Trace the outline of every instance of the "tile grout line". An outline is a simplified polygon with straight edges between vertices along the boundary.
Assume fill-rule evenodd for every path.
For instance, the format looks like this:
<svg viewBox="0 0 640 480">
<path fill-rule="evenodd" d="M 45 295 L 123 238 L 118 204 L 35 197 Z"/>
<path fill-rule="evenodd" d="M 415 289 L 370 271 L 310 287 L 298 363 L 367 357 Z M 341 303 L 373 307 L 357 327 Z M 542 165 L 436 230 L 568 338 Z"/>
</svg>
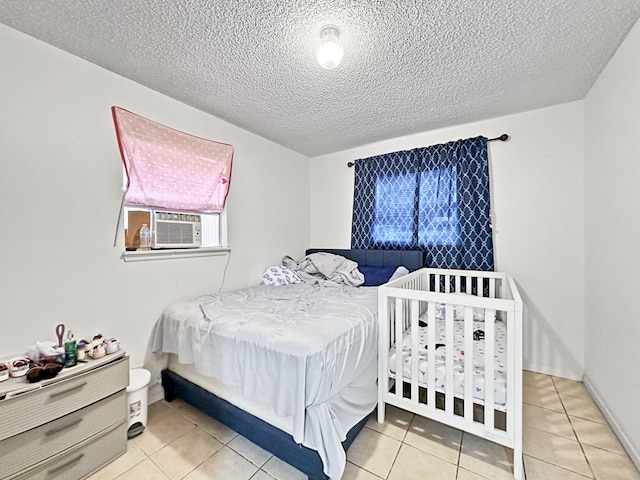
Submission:
<svg viewBox="0 0 640 480">
<path fill-rule="evenodd" d="M 220 448 L 214 452 L 181 477 L 181 480 L 187 476 L 223 448 Z M 194 422 L 195 428 L 190 430 L 182 435 L 178 437 L 158 450 L 155 454 L 159 452 L 173 443 L 177 440 L 185 436 L 194 429 L 200 427 Z M 150 454 L 148 457 L 151 462 L 158 467 L 163 474 L 169 478 L 170 478 L 169 473 L 164 470 L 161 465 L 154 461 Z M 209 435 L 216 440 L 220 441 L 214 437 L 204 430 L 200 429 L 200 430 Z M 180 412 L 181 415 L 191 421 L 191 420 L 186 417 Z M 223 447 L 226 445 L 222 443 Z"/>
<path fill-rule="evenodd" d="M 566 418 L 569 423 L 577 441 L 581 451 L 588 466 L 591 473 L 592 478 L 595 479 L 597 478 L 594 470 L 592 465 L 587 456 L 582 443 L 578 434 L 572 422 L 564 401 L 560 392 L 559 391 L 553 376 L 550 377 L 556 390 L 565 414 Z"/>
<path fill-rule="evenodd" d="M 276 477 L 274 477 L 266 471 L 265 471 L 260 468 L 258 468 L 256 472 L 254 472 L 250 478 L 249 476 L 249 480 L 253 479 L 261 472 L 268 476 L 270 479 L 277 480 Z"/>
<path fill-rule="evenodd" d="M 391 469 L 387 477 L 381 477 L 377 474 L 373 472 L 372 472 L 364 467 L 356 464 L 355 463 L 348 460 L 347 459 L 346 463 L 350 463 L 360 469 L 368 473 L 369 473 L 378 479 L 387 480 L 388 476 L 389 474 L 390 476 Z"/>
<path fill-rule="evenodd" d="M 457 480 L 460 473 L 460 469 L 461 469 L 460 465 L 461 457 L 462 446 L 464 441 L 465 432 L 463 430 L 462 433 L 460 437 L 460 443 L 458 449 L 458 453 L 456 465 L 456 474 L 455 476 L 456 480 Z"/>
<path fill-rule="evenodd" d="M 580 447 L 583 457 L 588 465 L 593 479 L 597 478 L 594 470 L 586 454 L 584 446 L 589 445 L 581 440 L 568 412 L 565 402 L 552 375 L 548 375 L 551 379 L 551 384 L 554 390 L 541 388 L 534 385 L 527 385 L 540 391 L 554 392 L 558 397 L 563 411 L 552 410 L 541 406 L 524 402 L 533 407 L 540 408 L 547 411 L 562 414 L 569 423 L 573 434 Z M 388 480 L 393 470 L 397 463 L 400 451 L 404 445 L 410 446 L 405 441 L 415 422 L 417 416 L 414 414 L 408 424 L 407 428 L 402 431 L 401 439 L 396 438 L 367 426 L 371 431 L 399 442 L 399 448 L 394 457 L 388 473 L 382 480 Z M 241 453 L 229 446 L 230 442 L 239 436 L 237 435 L 225 442 L 220 441 L 216 436 L 204 430 L 203 431 L 222 444 L 255 466 L 258 469 L 248 478 L 252 479 L 262 472 L 271 479 L 277 480 L 276 478 L 246 457 Z M 165 477 L 169 478 L 165 471 L 150 457 L 170 444 L 170 443 L 160 448 L 156 453 L 148 454 L 136 445 L 144 455 L 144 459 L 130 467 L 124 472 L 113 478 L 118 479 L 147 459 L 160 470 Z M 171 404 L 164 403 L 169 409 L 162 414 L 154 417 L 154 421 L 159 419 L 173 412 L 177 412 L 197 428 L 200 428 L 199 424 L 187 416 L 181 410 L 181 405 L 174 406 Z M 458 450 L 455 479 L 459 477 L 461 469 L 460 465 L 461 457 L 462 443 L 464 440 L 464 432 L 463 432 Z M 531 458 L 554 466 L 569 472 L 573 472 L 579 475 L 584 475 L 568 468 L 555 464 L 543 459 L 526 454 Z M 590 445 L 590 447 L 612 454 L 624 457 L 625 456 L 601 447 Z M 572 441 L 569 438 L 532 426 L 531 428 Z M 378 479 L 383 478 L 359 465 L 349 462 L 359 468 L 369 473 Z M 597 422 L 583 416 L 574 416 L 578 419 L 600 424 L 600 422 Z M 185 475 L 188 475 L 199 466 L 218 452 L 219 449 Z M 567 397 L 585 400 L 584 396 L 569 395 L 563 394 Z M 172 443 L 190 432 L 186 432 L 172 441 Z"/>
<path fill-rule="evenodd" d="M 229 442 L 230 443 L 241 434 L 236 433 L 236 435 L 227 441 L 225 442 L 218 438 L 214 435 L 201 428 L 200 425 L 186 415 L 182 411 L 178 411 L 184 418 L 193 423 L 205 433 L 210 436 L 217 441 L 221 443 L 222 447 L 214 452 L 201 462 L 194 468 L 184 476 L 181 478 L 184 478 L 222 450 L 226 447 L 256 467 L 256 472 L 254 472 L 250 478 L 254 477 L 262 470 L 262 466 L 258 466 L 239 452 L 229 446 Z M 180 407 L 176 407 L 176 411 L 180 410 Z M 266 470 L 264 473 L 270 476 Z"/>
<path fill-rule="evenodd" d="M 403 440 L 399 441 L 400 445 L 397 452 L 396 453 L 389 469 L 389 472 L 385 475 L 384 479 L 387 480 L 391 474 L 396 463 L 401 449 L 403 445 L 405 445 L 404 439 L 405 439 L 408 432 L 413 424 L 416 417 L 415 413 L 413 415 L 405 433 L 403 437 Z"/>
<path fill-rule="evenodd" d="M 152 454 L 147 455 L 147 458 L 168 478 L 170 478 L 169 473 L 164 470 L 161 465 L 156 462 L 151 457 L 181 438 L 185 436 L 193 430 L 195 429 L 199 429 L 204 433 L 219 442 L 222 446 L 220 449 L 216 450 L 181 477 L 183 479 L 215 455 L 225 447 L 227 447 L 231 450 L 239 455 L 253 465 L 255 464 L 235 450 L 227 446 L 237 435 L 226 442 L 223 442 L 214 435 L 201 428 L 198 423 L 183 412 L 180 405 L 179 405 L 174 408 L 170 407 L 172 411 L 179 414 L 183 418 L 194 425 L 194 427 L 180 436 L 168 443 Z M 262 468 L 256 465 L 257 471 L 251 476 L 253 477 Z M 173 412 L 168 412 L 159 416 L 158 418 L 165 416 Z"/>
</svg>

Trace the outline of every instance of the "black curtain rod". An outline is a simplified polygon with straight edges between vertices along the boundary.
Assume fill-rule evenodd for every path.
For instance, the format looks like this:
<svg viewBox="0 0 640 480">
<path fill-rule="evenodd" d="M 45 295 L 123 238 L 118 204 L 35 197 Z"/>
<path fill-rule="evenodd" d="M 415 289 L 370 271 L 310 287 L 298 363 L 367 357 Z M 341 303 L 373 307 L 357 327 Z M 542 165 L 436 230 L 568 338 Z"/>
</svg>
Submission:
<svg viewBox="0 0 640 480">
<path fill-rule="evenodd" d="M 488 142 L 497 141 L 499 141 L 498 140 L 503 142 L 508 140 L 509 139 L 509 135 L 505 133 L 497 137 L 491 138 L 487 140 Z M 348 162 L 347 165 L 347 167 L 351 168 L 352 167 L 356 164 L 353 162 Z"/>
</svg>

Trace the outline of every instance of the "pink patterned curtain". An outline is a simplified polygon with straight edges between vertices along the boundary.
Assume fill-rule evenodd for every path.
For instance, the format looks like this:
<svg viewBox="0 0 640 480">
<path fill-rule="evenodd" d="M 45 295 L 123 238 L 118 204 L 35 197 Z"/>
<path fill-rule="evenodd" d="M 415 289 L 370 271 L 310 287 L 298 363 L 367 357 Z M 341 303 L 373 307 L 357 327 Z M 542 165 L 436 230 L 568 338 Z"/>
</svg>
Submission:
<svg viewBox="0 0 640 480">
<path fill-rule="evenodd" d="M 128 180 L 128 186 L 124 200 L 126 204 L 164 208 L 171 210 L 216 213 L 222 212 L 229 189 L 233 156 L 233 146 L 204 139 L 175 130 L 157 123 L 113 105 L 112 111 L 117 137 Z"/>
</svg>

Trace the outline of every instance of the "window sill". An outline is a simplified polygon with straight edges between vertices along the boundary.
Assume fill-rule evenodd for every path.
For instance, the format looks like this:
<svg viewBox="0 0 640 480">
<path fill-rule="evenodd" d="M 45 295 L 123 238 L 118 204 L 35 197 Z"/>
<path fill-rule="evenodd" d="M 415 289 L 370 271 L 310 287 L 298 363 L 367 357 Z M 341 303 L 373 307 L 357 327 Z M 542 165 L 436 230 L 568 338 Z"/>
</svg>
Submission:
<svg viewBox="0 0 640 480">
<path fill-rule="evenodd" d="M 195 249 L 163 249 L 143 251 L 125 251 L 122 256 L 125 262 L 131 262 L 168 259 L 200 257 L 207 256 L 218 256 L 227 255 L 230 251 L 230 247 L 203 247 Z"/>
</svg>

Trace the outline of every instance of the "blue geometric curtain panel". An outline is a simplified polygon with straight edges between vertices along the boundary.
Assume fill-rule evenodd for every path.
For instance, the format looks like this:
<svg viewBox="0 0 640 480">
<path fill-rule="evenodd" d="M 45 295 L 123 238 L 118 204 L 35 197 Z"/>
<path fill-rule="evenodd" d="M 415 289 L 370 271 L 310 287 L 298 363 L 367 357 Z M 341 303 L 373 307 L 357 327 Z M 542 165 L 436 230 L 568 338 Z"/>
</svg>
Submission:
<svg viewBox="0 0 640 480">
<path fill-rule="evenodd" d="M 484 136 L 376 156 L 355 162 L 354 204 L 352 223 L 352 248 L 371 249 L 419 249 L 426 252 L 428 265 L 432 267 L 490 271 L 494 269 L 492 232 L 490 221 L 490 200 L 487 140 Z"/>
</svg>

